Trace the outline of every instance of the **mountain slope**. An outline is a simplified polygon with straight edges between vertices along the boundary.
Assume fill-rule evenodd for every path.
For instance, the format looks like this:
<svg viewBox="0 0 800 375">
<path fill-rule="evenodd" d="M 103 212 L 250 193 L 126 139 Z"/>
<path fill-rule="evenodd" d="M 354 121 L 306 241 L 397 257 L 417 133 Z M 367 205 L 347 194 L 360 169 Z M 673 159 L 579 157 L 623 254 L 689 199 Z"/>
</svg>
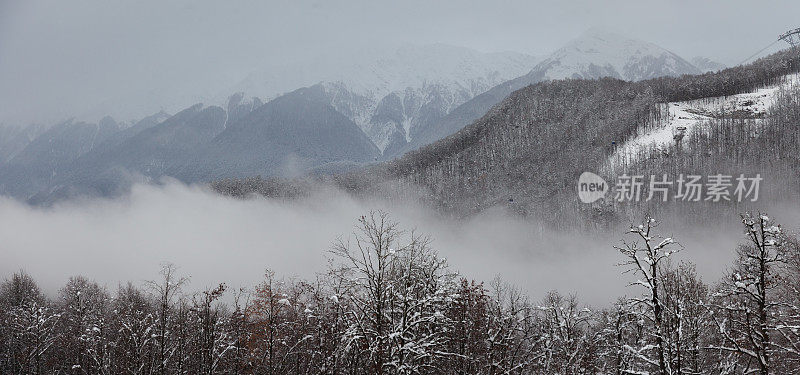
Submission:
<svg viewBox="0 0 800 375">
<path fill-rule="evenodd" d="M 288 65 L 270 65 L 252 73 L 228 91 L 243 92 L 263 98 L 273 98 L 301 87 L 312 86 L 319 83 L 340 83 L 347 87 L 349 91 L 378 100 L 393 92 L 401 92 L 409 88 L 420 88 L 427 84 L 445 82 L 457 83 L 465 89 L 480 93 L 481 86 L 491 86 L 492 82 L 517 76 L 529 70 L 538 59 L 528 55 L 517 53 L 484 53 L 466 48 L 440 44 L 426 45 L 410 45 L 379 47 L 362 50 L 357 54 L 320 56 Z"/>
<path fill-rule="evenodd" d="M 43 204 L 78 195 L 92 195 L 109 196 L 125 191 L 132 181 L 146 182 L 167 175 L 168 171 L 185 162 L 186 155 L 196 148 L 208 142 L 222 130 L 226 116 L 225 111 L 215 106 L 207 107 L 197 104 L 165 119 L 166 115 L 161 113 L 146 118 L 100 145 L 94 150 L 62 167 L 56 177 L 45 187 L 32 191 L 37 193 L 28 201 L 35 204 Z"/>
<path fill-rule="evenodd" d="M 164 174 L 182 161 L 186 154 L 208 142 L 223 130 L 226 113 L 222 108 L 214 106 L 205 107 L 200 103 L 173 116 L 156 126 L 145 130 L 128 140 L 113 151 L 114 158 L 107 159 L 115 162 L 117 166 L 130 169 L 148 176 L 158 177 Z"/>
<path fill-rule="evenodd" d="M 111 135 L 94 147 L 88 154 L 105 153 L 118 147 L 129 139 L 145 130 L 154 127 L 172 116 L 162 111 L 146 117 L 136 122 L 132 125 L 121 130 Z M 85 155 L 78 159 L 79 160 L 85 156 L 89 156 L 90 155 Z"/>
<path fill-rule="evenodd" d="M 721 97 L 715 97 L 662 103 L 659 108 L 658 120 L 639 125 L 635 136 L 618 145 L 603 169 L 612 172 L 616 169 L 624 169 L 629 166 L 637 164 L 640 160 L 652 153 L 668 154 L 676 149 L 675 134 L 692 135 L 696 133 L 708 133 L 712 124 L 727 120 L 737 120 L 749 122 L 756 127 L 762 127 L 772 116 L 772 112 L 778 104 L 792 96 L 800 85 L 800 76 L 794 73 L 782 77 L 775 83 L 765 85 L 755 90 Z M 720 127 L 731 126 L 722 123 Z M 681 147 L 680 152 L 686 151 Z"/>
<path fill-rule="evenodd" d="M 8 161 L 12 159 L 33 141 L 37 137 L 48 129 L 42 125 L 35 124 L 27 126 L 18 126 L 4 125 L 0 126 L 0 165 L 4 164 Z"/>
<path fill-rule="evenodd" d="M 563 47 L 556 51 L 537 66 L 531 74 L 535 75 L 541 72 L 542 78 L 548 80 L 570 78 L 580 78 L 589 79 L 601 77 L 609 77 L 632 81 L 636 81 L 665 76 L 678 76 L 684 74 L 697 74 L 701 72 L 690 63 L 677 55 L 652 43 L 632 39 L 613 33 L 597 29 L 590 29 L 580 37 L 568 43 Z"/>
<path fill-rule="evenodd" d="M 236 177 L 255 175 L 290 175 L 301 174 L 330 163 L 361 163 L 373 160 L 379 155 L 379 151 L 356 124 L 330 106 L 321 85 L 298 90 L 270 101 L 229 125 L 210 142 L 194 151 L 187 159 L 186 164 L 172 169 L 169 174 L 188 182 L 205 181 L 217 178 Z"/>
<path fill-rule="evenodd" d="M 692 64 L 702 72 L 715 72 L 726 68 L 726 65 L 710 59 L 706 57 L 696 56 L 690 60 Z"/>
<path fill-rule="evenodd" d="M 609 77 L 635 81 L 664 76 L 679 76 L 685 74 L 698 74 L 699 70 L 675 54 L 653 44 L 635 40 L 593 28 L 553 53 L 533 68 L 528 74 L 500 84 L 457 107 L 439 121 L 431 125 L 402 149 L 400 153 L 409 151 L 454 133 L 484 114 L 512 92 L 526 86 L 546 80 L 570 78 L 593 79 L 603 77 Z"/>
<path fill-rule="evenodd" d="M 377 48 L 363 53 L 359 58 L 330 56 L 289 66 L 270 67 L 251 75 L 233 88 L 238 91 L 269 98 L 298 87 L 321 85 L 330 104 L 360 127 L 384 154 L 390 154 L 402 147 L 419 132 L 448 113 L 457 106 L 499 83 L 528 72 L 538 59 L 527 55 L 515 53 L 483 53 L 465 48 L 437 44 L 422 46 L 407 45 L 396 48 Z"/>
<path fill-rule="evenodd" d="M 32 140 L 20 151 L 4 165 L 0 169 L 0 192 L 14 196 L 24 196 L 43 188 L 59 178 L 64 168 L 81 156 L 89 152 L 119 131 L 119 126 L 111 117 L 106 117 L 96 124 L 75 121 L 71 120 L 55 125 L 42 133 Z"/>
<path fill-rule="evenodd" d="M 47 204 L 65 198 L 83 195 L 115 195 L 125 191 L 133 181 L 149 182 L 168 176 L 187 182 L 203 182 L 221 178 L 257 175 L 289 175 L 350 169 L 376 159 L 380 152 L 358 126 L 331 106 L 323 86 L 318 85 L 286 94 L 263 105 L 257 98 L 246 99 L 240 94 L 230 97 L 226 111 L 219 107 L 197 104 L 171 116 L 160 113 L 149 117 L 128 128 L 98 139 L 96 145 L 86 145 L 92 124 L 68 123 L 55 127 L 33 142 L 16 159 L 12 166 L 0 170 L 0 178 L 23 176 L 12 186 L 2 186 L 6 192 L 36 204 Z M 64 147 L 52 142 L 52 138 L 76 141 Z M 62 147 L 71 153 L 60 152 Z"/>
<path fill-rule="evenodd" d="M 526 87 L 513 93 L 480 119 L 455 134 L 386 164 L 371 168 L 356 178 L 372 181 L 364 186 L 381 186 L 384 194 L 402 194 L 399 190 L 422 188 L 419 196 L 446 212 L 462 215 L 500 205 L 523 215 L 537 216 L 552 223 L 570 225 L 604 217 L 625 216 L 629 210 L 644 210 L 643 206 L 586 205 L 577 201 L 575 182 L 583 171 L 599 172 L 619 144 L 635 139 L 640 129 L 668 118 L 659 118 L 662 103 L 696 100 L 712 103 L 721 98 L 754 91 L 759 88 L 787 82 L 787 75 L 800 71 L 800 58 L 789 52 L 781 52 L 749 65 L 697 76 L 664 77 L 632 83 L 614 79 L 549 81 Z M 770 110 L 745 119 L 738 110 L 726 111 L 727 115 L 716 115 L 709 132 L 688 136 L 685 155 L 672 151 L 650 155 L 627 173 L 650 175 L 700 172 L 705 175 L 733 171 L 758 171 L 775 177 L 770 184 L 772 193 L 784 193 L 781 186 L 800 177 L 797 173 L 800 130 L 796 125 L 800 115 L 796 105 L 800 90 L 784 92 Z M 697 203 L 692 209 L 709 212 L 708 206 Z M 676 164 L 686 168 L 676 171 Z"/>
<path fill-rule="evenodd" d="M 531 56 L 512 53 L 482 53 L 464 48 L 441 45 L 381 48 L 366 54 L 339 59 L 325 59 L 265 70 L 265 76 L 249 78 L 238 91 L 275 98 L 266 105 L 256 97 L 248 98 L 241 92 L 227 98 L 223 107 L 196 105 L 170 116 L 162 112 L 144 119 L 129 127 L 117 126 L 115 132 L 104 134 L 108 119 L 103 119 L 96 133 L 93 124 L 75 121 L 52 127 L 43 135 L 11 129 L 0 135 L 0 156 L 8 162 L 0 171 L 0 191 L 37 202 L 49 202 L 62 197 L 84 194 L 112 195 L 124 190 L 132 180 L 148 181 L 165 176 L 176 177 L 188 182 L 205 181 L 223 177 L 262 174 L 294 175 L 299 173 L 342 171 L 375 160 L 384 151 L 392 153 L 430 124 L 445 116 L 452 108 L 494 85 L 528 70 L 535 62 Z M 299 88 L 307 83 L 311 87 L 281 95 L 284 90 Z M 249 116 L 260 109 L 261 117 Z M 130 107 L 137 107 L 137 103 L 131 100 Z"/>
</svg>

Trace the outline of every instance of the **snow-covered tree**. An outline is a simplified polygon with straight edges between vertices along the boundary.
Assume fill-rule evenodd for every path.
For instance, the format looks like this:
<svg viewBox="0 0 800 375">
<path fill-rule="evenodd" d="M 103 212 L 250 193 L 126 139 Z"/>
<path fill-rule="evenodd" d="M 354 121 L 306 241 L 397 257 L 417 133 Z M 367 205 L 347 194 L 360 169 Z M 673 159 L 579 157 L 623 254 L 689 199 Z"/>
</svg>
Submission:
<svg viewBox="0 0 800 375">
<path fill-rule="evenodd" d="M 788 349 L 780 347 L 777 343 L 778 328 L 783 326 L 780 320 L 784 303 L 777 292 L 780 285 L 778 272 L 786 260 L 782 250 L 786 237 L 779 225 L 775 225 L 766 214 L 742 214 L 742 222 L 748 242 L 737 248 L 737 259 L 717 290 L 712 305 L 713 317 L 721 342 L 712 347 L 735 357 L 735 361 L 727 361 L 733 369 L 747 373 L 756 372 L 760 374 L 779 373 L 780 364 L 773 360 L 774 356 Z"/>
<path fill-rule="evenodd" d="M 149 296 L 132 284 L 119 287 L 113 299 L 99 285 L 82 277 L 72 277 L 51 302 L 40 290 L 31 277 L 21 272 L 0 284 L 0 374 L 68 373 L 73 374 L 453 374 L 740 374 L 757 373 L 794 374 L 800 367 L 800 242 L 763 215 L 741 217 L 749 240 L 737 250 L 737 261 L 718 286 L 708 288 L 688 261 L 673 265 L 670 258 L 677 243 L 655 236 L 656 222 L 649 218 L 629 232 L 637 239 L 617 247 L 625 257 L 626 272 L 636 276 L 632 284 L 644 292 L 633 298 L 621 298 L 611 305 L 590 310 L 575 297 L 552 291 L 533 304 L 525 292 L 497 278 L 486 284 L 468 280 L 450 271 L 425 238 L 402 230 L 382 212 L 360 218 L 356 236 L 336 243 L 330 269 L 312 282 L 291 278 L 278 278 L 271 272 L 251 291 L 239 291 L 230 306 L 223 298 L 224 284 L 186 297 L 181 289 L 186 279 L 177 277 L 174 266 L 165 265 L 160 281 L 148 283 Z"/>
<path fill-rule="evenodd" d="M 664 320 L 663 320 L 666 356 L 669 361 L 669 368 L 676 374 L 696 374 L 709 372 L 713 365 L 705 351 L 708 344 L 707 338 L 712 329 L 705 304 L 708 300 L 708 288 L 697 275 L 694 265 L 686 262 L 681 262 L 674 268 L 668 262 L 659 275 L 662 289 L 661 300 L 663 302 Z"/>
<path fill-rule="evenodd" d="M 114 344 L 114 357 L 113 373 L 136 374 L 154 374 L 157 368 L 156 361 L 156 325 L 153 305 L 144 293 L 132 284 L 129 283 L 119 288 L 111 305 L 110 329 L 115 337 Z"/>
<path fill-rule="evenodd" d="M 227 289 L 226 285 L 221 283 L 217 287 L 208 289 L 196 295 L 189 310 L 190 338 L 190 348 L 188 352 L 188 366 L 193 374 L 213 374 L 217 373 L 227 354 L 235 349 L 235 340 L 229 332 L 225 330 L 229 317 L 224 308 L 220 305 L 219 300 Z"/>
<path fill-rule="evenodd" d="M 359 219 L 358 231 L 351 241 L 340 240 L 331 251 L 338 262 L 330 272 L 344 287 L 344 296 L 349 304 L 347 315 L 348 327 L 344 335 L 346 351 L 355 352 L 367 359 L 371 374 L 387 373 L 416 374 L 434 372 L 439 358 L 447 355 L 443 350 L 446 334 L 446 321 L 445 308 L 452 300 L 452 292 L 454 288 L 453 275 L 448 271 L 444 261 L 429 247 L 427 238 L 400 230 L 397 223 L 391 221 L 385 212 L 374 212 Z"/>
<path fill-rule="evenodd" d="M 156 300 L 155 305 L 155 329 L 153 333 L 155 346 L 156 373 L 163 375 L 171 372 L 170 367 L 173 363 L 173 359 L 180 360 L 182 356 L 179 351 L 184 343 L 179 337 L 185 327 L 180 324 L 180 319 L 185 313 L 185 306 L 175 303 L 181 296 L 181 289 L 189 279 L 177 276 L 177 267 L 169 262 L 161 266 L 160 280 L 148 281 L 147 284 Z"/>
<path fill-rule="evenodd" d="M 50 373 L 56 366 L 54 354 L 59 337 L 59 328 L 58 324 L 61 317 L 60 313 L 50 305 L 32 278 L 24 272 L 14 273 L 11 279 L 0 284 L 0 317 L 2 325 L 0 329 L 0 337 L 2 341 L 0 349 L 0 372 L 7 372 L 13 374 L 37 374 Z"/>
<path fill-rule="evenodd" d="M 599 317 L 598 337 L 599 341 L 598 358 L 602 372 L 620 375 L 625 373 L 634 368 L 638 361 L 638 353 L 629 349 L 642 346 L 645 340 L 643 322 L 639 317 L 638 307 L 628 299 L 620 298 L 613 306 L 602 311 Z"/>
<path fill-rule="evenodd" d="M 563 297 L 557 291 L 551 291 L 545 297 L 542 304 L 538 308 L 542 316 L 540 318 L 541 330 L 544 338 L 543 349 L 545 356 L 543 370 L 547 372 L 565 374 L 575 374 L 580 373 L 584 370 L 593 370 L 595 366 L 596 353 L 598 349 L 599 338 L 593 326 L 594 316 L 590 309 L 580 306 L 576 296 Z"/>
<path fill-rule="evenodd" d="M 669 257 L 677 251 L 676 242 L 671 238 L 658 238 L 654 231 L 658 224 L 655 219 L 646 214 L 643 224 L 636 226 L 631 226 L 630 231 L 636 238 L 632 241 L 623 241 L 622 246 L 614 246 L 627 259 L 619 265 L 626 267 L 626 273 L 630 273 L 638 279 L 630 285 L 640 287 L 643 291 L 642 296 L 631 298 L 634 310 L 646 324 L 647 334 L 647 339 L 643 346 L 627 347 L 644 364 L 643 370 L 653 368 L 663 375 L 677 373 L 678 369 L 673 369 L 668 354 L 669 345 L 666 328 L 665 302 L 661 274 Z M 640 305 L 645 308 L 639 310 Z"/>
<path fill-rule="evenodd" d="M 537 311 L 531 304 L 527 296 L 516 287 L 504 282 L 497 276 L 489 285 L 489 293 L 492 298 L 487 317 L 487 356 L 485 372 L 490 374 L 525 373 L 540 366 L 547 353 L 541 350 L 541 346 L 546 338 L 541 332 L 541 326 L 537 321 Z"/>
<path fill-rule="evenodd" d="M 453 300 L 447 307 L 447 318 L 450 323 L 447 333 L 447 352 L 451 354 L 446 359 L 446 367 L 454 369 L 457 374 L 473 374 L 482 372 L 486 367 L 488 335 L 488 310 L 492 300 L 482 283 L 462 278 L 453 296 Z"/>
<path fill-rule="evenodd" d="M 781 265 L 778 275 L 778 285 L 776 292 L 780 299 L 780 305 L 777 312 L 774 316 L 776 320 L 775 326 L 776 336 L 774 340 L 776 345 L 782 353 L 779 360 L 787 368 L 800 368 L 800 242 L 795 236 L 785 236 L 781 249 L 785 261 Z"/>
<path fill-rule="evenodd" d="M 89 373 L 106 373 L 110 367 L 111 345 L 108 339 L 108 306 L 110 302 L 110 298 L 105 290 L 96 283 L 79 276 L 70 278 L 65 287 L 61 289 L 58 302 L 62 317 L 60 323 L 62 332 L 59 347 L 61 365 L 66 372 Z"/>
</svg>

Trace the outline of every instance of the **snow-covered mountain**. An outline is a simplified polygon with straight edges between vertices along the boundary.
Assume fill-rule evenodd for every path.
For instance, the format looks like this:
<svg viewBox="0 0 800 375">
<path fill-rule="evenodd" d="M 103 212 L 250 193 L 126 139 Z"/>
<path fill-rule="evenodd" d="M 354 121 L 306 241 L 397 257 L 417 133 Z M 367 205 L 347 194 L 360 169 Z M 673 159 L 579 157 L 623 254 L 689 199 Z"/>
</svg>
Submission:
<svg viewBox="0 0 800 375">
<path fill-rule="evenodd" d="M 399 148 L 432 122 L 436 121 L 464 102 L 500 83 L 526 73 L 539 60 L 535 57 L 518 53 L 484 53 L 465 48 L 439 44 L 420 46 L 407 45 L 396 48 L 374 48 L 359 55 L 357 61 L 352 57 L 336 57 L 328 56 L 288 65 L 266 67 L 251 74 L 230 90 L 269 99 L 300 87 L 321 84 L 334 108 L 358 124 L 381 151 Z"/>
<path fill-rule="evenodd" d="M 592 79 L 606 77 L 635 81 L 665 76 L 679 76 L 685 74 L 699 74 L 700 70 L 679 56 L 652 43 L 637 40 L 600 29 L 592 28 L 560 48 L 544 59 L 525 75 L 504 82 L 477 96 L 454 109 L 446 116 L 426 128 L 397 154 L 401 154 L 431 143 L 454 133 L 486 114 L 491 108 L 513 92 L 526 86 L 543 81 L 570 78 Z"/>
<path fill-rule="evenodd" d="M 719 70 L 724 69 L 727 67 L 726 65 L 713 60 L 706 57 L 701 56 L 697 56 L 691 59 L 691 63 L 701 71 L 704 72 L 715 72 Z"/>
<path fill-rule="evenodd" d="M 563 47 L 538 65 L 535 57 L 513 53 L 482 53 L 463 48 L 440 45 L 377 50 L 349 58 L 326 58 L 267 68 L 225 91 L 238 93 L 186 108 L 171 116 L 161 113 L 150 117 L 134 126 L 106 126 L 109 134 L 88 145 L 78 140 L 94 139 L 100 124 L 79 121 L 71 122 L 41 136 L 8 132 L 7 139 L 24 138 L 25 146 L 10 148 L 0 143 L 0 154 L 6 161 L 0 170 L 0 189 L 26 198 L 43 191 L 42 199 L 86 191 L 117 192 L 129 176 L 157 178 L 166 174 L 191 183 L 229 177 L 291 175 L 315 171 L 343 170 L 381 159 L 388 159 L 452 134 L 484 115 L 492 115 L 490 109 L 516 90 L 543 80 L 570 77 L 594 78 L 609 76 L 634 80 L 699 72 L 692 65 L 670 52 L 649 43 L 635 41 L 609 33 L 587 34 Z"/>
<path fill-rule="evenodd" d="M 601 29 L 591 29 L 556 51 L 539 64 L 530 74 L 539 75 L 542 80 L 573 78 L 587 78 L 610 77 L 633 81 L 648 79 L 661 76 L 676 76 L 684 74 L 700 74 L 699 69 L 681 57 L 655 44 L 633 39 Z"/>
<path fill-rule="evenodd" d="M 529 70 L 538 59 L 528 55 L 513 52 L 497 53 L 483 53 L 468 48 L 439 44 L 425 45 L 404 45 L 397 47 L 374 47 L 354 55 L 326 55 L 289 64 L 268 65 L 252 73 L 233 87 L 234 91 L 242 91 L 264 98 L 270 98 L 301 87 L 323 82 L 342 82 L 353 92 L 381 97 L 411 87 L 420 87 L 429 82 L 457 82 L 469 89 L 480 90 L 479 86 L 496 80 L 500 77 L 518 75 Z"/>
</svg>

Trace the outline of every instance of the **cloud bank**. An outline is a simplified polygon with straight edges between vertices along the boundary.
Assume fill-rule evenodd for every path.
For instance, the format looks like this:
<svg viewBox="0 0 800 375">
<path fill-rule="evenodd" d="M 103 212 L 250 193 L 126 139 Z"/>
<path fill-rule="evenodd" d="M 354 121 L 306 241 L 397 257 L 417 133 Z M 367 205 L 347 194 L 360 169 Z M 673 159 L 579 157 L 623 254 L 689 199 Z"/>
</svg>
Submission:
<svg viewBox="0 0 800 375">
<path fill-rule="evenodd" d="M 325 191 L 299 201 L 285 202 L 260 198 L 243 200 L 220 196 L 202 187 L 171 182 L 161 186 L 137 185 L 125 198 L 72 201 L 45 209 L 31 207 L 7 198 L 0 200 L 0 280 L 23 268 L 35 277 L 47 292 L 53 294 L 73 275 L 82 275 L 100 282 L 113 292 L 119 283 L 156 279 L 162 262 L 171 262 L 179 266 L 179 273 L 191 277 L 190 292 L 224 282 L 235 288 L 254 286 L 261 280 L 265 269 L 273 269 L 278 275 L 310 278 L 327 268 L 327 251 L 338 237 L 352 233 L 357 218 L 371 210 L 384 209 L 404 228 L 417 230 L 432 237 L 432 245 L 453 267 L 467 277 L 487 281 L 497 276 L 522 288 L 535 300 L 552 288 L 564 293 L 575 293 L 590 304 L 602 304 L 618 296 L 638 292 L 626 286 L 628 279 L 615 264 L 623 259 L 612 247 L 624 236 L 624 228 L 601 235 L 575 232 L 550 232 L 541 224 L 515 218 L 498 211 L 490 211 L 468 220 L 458 221 L 443 218 L 426 209 L 410 204 L 357 200 L 337 191 Z M 742 237 L 733 217 L 729 230 L 674 232 L 667 222 L 660 229 L 664 235 L 674 235 L 685 248 L 680 257 L 694 261 L 707 282 L 713 282 L 733 259 L 733 250 Z"/>
</svg>

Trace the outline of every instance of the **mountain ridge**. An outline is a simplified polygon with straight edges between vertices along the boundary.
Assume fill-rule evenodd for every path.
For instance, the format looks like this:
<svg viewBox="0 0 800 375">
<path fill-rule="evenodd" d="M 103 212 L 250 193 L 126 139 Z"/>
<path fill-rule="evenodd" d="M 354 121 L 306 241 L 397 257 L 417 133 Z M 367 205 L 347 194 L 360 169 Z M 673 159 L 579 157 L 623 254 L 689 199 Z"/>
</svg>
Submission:
<svg viewBox="0 0 800 375">
<path fill-rule="evenodd" d="M 685 74 L 700 74 L 699 70 L 677 55 L 652 43 L 635 40 L 613 33 L 591 29 L 579 37 L 571 41 L 547 57 L 526 74 L 500 84 L 456 108 L 437 123 L 430 126 L 428 130 L 401 150 L 398 154 L 410 151 L 454 133 L 479 117 L 514 91 L 526 86 L 546 80 L 571 78 L 594 79 L 604 77 L 609 77 L 636 81 L 663 76 L 673 76 Z"/>
</svg>

